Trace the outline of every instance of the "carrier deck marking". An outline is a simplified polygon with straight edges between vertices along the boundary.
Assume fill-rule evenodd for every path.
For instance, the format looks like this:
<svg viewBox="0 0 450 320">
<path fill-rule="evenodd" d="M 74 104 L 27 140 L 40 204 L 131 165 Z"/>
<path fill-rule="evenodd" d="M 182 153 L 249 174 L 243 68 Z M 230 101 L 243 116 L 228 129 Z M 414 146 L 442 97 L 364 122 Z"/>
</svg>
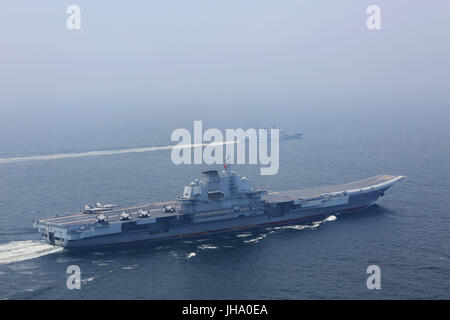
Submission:
<svg viewBox="0 0 450 320">
<path fill-rule="evenodd" d="M 325 194 L 342 192 L 361 189 L 370 187 L 374 187 L 382 183 L 385 183 L 402 177 L 400 176 L 383 175 L 380 175 L 366 179 L 344 184 L 336 185 L 332 185 L 321 187 L 317 187 L 285 191 L 275 192 L 270 192 L 267 194 L 262 196 L 262 200 L 265 200 L 269 202 L 279 202 L 290 201 L 296 199 L 305 199 L 318 197 Z"/>
</svg>

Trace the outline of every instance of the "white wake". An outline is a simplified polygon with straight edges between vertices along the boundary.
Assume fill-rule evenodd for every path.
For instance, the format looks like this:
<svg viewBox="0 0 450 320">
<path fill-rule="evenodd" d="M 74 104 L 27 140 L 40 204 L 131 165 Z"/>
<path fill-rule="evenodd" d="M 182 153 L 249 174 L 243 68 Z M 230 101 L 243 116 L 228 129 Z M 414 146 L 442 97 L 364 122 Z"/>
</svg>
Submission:
<svg viewBox="0 0 450 320">
<path fill-rule="evenodd" d="M 338 218 L 334 215 L 332 215 L 328 217 L 321 222 L 326 222 L 338 220 L 336 219 Z"/>
<path fill-rule="evenodd" d="M 324 219 L 319 221 L 313 221 L 312 224 L 298 225 L 289 225 L 272 228 L 275 230 L 282 230 L 287 229 L 298 230 L 311 229 L 315 229 L 319 227 L 322 224 L 333 221 L 337 220 L 337 218 L 335 215 L 331 215 Z"/>
<path fill-rule="evenodd" d="M 319 221 L 313 221 L 312 224 L 298 225 L 289 225 L 274 227 L 270 227 L 265 230 L 270 231 L 266 233 L 262 233 L 257 237 L 252 239 L 244 240 L 244 243 L 257 243 L 262 240 L 267 236 L 275 232 L 273 230 L 277 231 L 282 230 L 306 230 L 304 229 L 315 230 L 321 225 L 327 222 L 329 222 L 337 220 L 337 217 L 335 215 L 331 215 L 324 219 Z M 247 237 L 247 234 L 236 235 L 241 238 L 244 236 Z"/>
<path fill-rule="evenodd" d="M 0 245 L 0 264 L 6 264 L 28 260 L 43 256 L 49 254 L 55 253 L 63 250 L 63 247 L 57 247 L 38 241 L 29 240 L 25 241 L 14 241 L 4 244 Z"/>
<path fill-rule="evenodd" d="M 189 259 L 196 256 L 196 253 L 194 252 L 192 252 L 187 255 L 187 259 Z"/>
<path fill-rule="evenodd" d="M 196 144 L 172 145 L 153 147 L 130 148 L 126 149 L 106 150 L 75 153 L 54 154 L 48 155 L 25 156 L 21 157 L 0 158 L 0 164 L 9 163 L 28 161 L 54 160 L 71 158 L 90 157 L 110 155 L 133 153 L 141 153 L 145 152 L 166 150 L 179 149 L 184 149 L 200 147 L 207 146 L 217 146 L 229 144 L 234 144 L 238 142 L 234 141 L 226 141 L 224 142 L 216 142 L 201 144 Z"/>
</svg>

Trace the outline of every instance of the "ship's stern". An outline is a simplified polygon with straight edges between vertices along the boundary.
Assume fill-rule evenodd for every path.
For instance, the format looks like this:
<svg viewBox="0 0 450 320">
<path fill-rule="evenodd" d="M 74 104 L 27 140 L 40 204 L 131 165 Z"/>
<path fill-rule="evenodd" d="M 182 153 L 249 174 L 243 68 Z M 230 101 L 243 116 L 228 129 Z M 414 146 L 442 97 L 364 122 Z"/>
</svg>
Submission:
<svg viewBox="0 0 450 320">
<path fill-rule="evenodd" d="M 44 223 L 39 220 L 33 221 L 33 226 L 38 229 L 41 239 L 51 245 L 65 247 L 67 240 L 67 228 L 61 226 L 55 225 L 48 223 Z"/>
</svg>

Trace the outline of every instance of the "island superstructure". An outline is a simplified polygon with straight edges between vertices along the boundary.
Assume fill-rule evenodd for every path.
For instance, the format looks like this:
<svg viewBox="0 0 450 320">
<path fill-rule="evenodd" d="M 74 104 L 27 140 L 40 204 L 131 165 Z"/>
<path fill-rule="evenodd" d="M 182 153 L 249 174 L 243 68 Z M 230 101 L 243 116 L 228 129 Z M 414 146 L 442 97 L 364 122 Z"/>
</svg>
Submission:
<svg viewBox="0 0 450 320">
<path fill-rule="evenodd" d="M 201 179 L 197 179 L 184 187 L 183 193 L 175 201 L 163 202 L 123 207 L 98 203 L 95 207 L 85 206 L 83 211 L 72 214 L 35 220 L 34 224 L 45 241 L 52 245 L 70 248 L 100 246 L 142 241 L 160 240 L 198 236 L 229 231 L 249 229 L 274 225 L 280 225 L 322 219 L 334 214 L 362 210 L 374 203 L 389 188 L 404 176 L 380 175 L 367 179 L 345 184 L 322 187 L 273 192 L 255 188 L 248 179 L 237 174 L 225 165 L 222 171 L 215 170 L 205 171 Z"/>
</svg>

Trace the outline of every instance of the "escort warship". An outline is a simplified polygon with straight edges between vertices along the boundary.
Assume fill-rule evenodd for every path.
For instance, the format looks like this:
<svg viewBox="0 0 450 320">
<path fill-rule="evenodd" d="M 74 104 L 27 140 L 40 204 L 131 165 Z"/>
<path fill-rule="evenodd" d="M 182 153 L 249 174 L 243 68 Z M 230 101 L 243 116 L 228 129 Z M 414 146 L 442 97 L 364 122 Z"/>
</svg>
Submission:
<svg viewBox="0 0 450 320">
<path fill-rule="evenodd" d="M 240 230 L 318 220 L 335 214 L 362 210 L 373 204 L 389 188 L 396 182 L 403 179 L 403 176 L 381 175 L 363 180 L 340 185 L 273 192 L 254 188 L 248 179 L 237 174 L 225 165 L 223 171 L 213 170 L 203 172 L 203 176 L 184 187 L 183 194 L 173 201 L 123 207 L 112 205 L 104 205 L 99 202 L 94 206 L 85 206 L 83 211 L 72 214 L 35 220 L 34 224 L 45 241 L 52 245 L 73 248 L 101 246 L 133 242 L 191 237 L 230 231 Z"/>
</svg>

